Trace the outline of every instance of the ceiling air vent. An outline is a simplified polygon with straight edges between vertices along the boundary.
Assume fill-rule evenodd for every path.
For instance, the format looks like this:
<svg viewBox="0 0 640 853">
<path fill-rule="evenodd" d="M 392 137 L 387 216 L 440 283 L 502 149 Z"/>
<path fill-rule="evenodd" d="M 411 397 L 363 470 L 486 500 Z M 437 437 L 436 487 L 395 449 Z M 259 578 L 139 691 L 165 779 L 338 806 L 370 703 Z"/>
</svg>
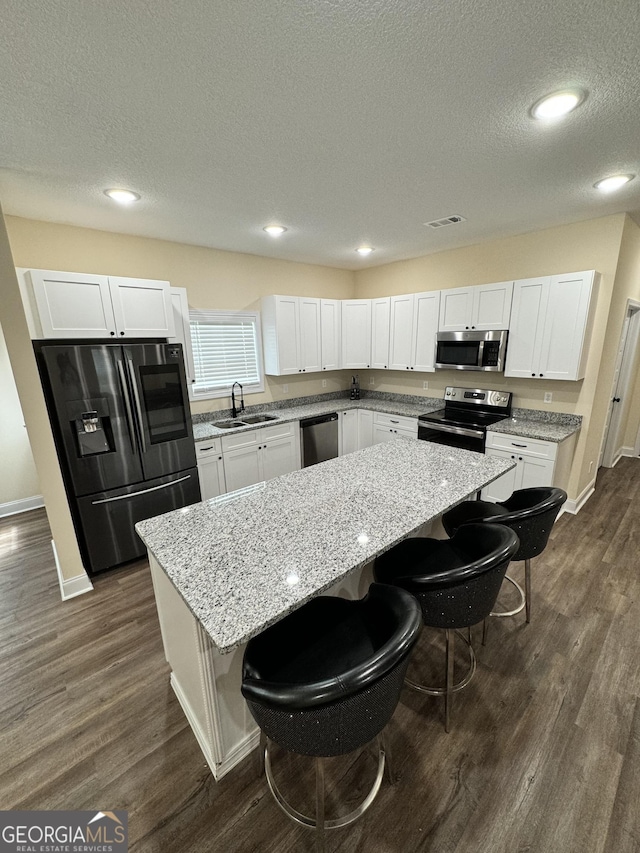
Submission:
<svg viewBox="0 0 640 853">
<path fill-rule="evenodd" d="M 466 219 L 459 215 L 451 215 L 451 216 L 444 218 L 425 223 L 424 223 L 428 228 L 436 229 L 447 226 L 459 223 L 466 221 Z"/>
</svg>

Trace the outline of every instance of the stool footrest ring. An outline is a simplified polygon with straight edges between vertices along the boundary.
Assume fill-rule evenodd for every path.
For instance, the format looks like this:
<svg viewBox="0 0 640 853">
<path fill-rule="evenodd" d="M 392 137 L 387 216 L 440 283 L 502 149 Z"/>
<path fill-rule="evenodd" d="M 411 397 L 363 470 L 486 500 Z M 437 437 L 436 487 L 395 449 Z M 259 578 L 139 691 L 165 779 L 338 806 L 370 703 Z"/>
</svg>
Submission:
<svg viewBox="0 0 640 853">
<path fill-rule="evenodd" d="M 520 596 L 520 602 L 515 608 L 508 611 L 493 611 L 488 615 L 496 617 L 509 617 L 517 614 L 524 609 L 526 602 L 526 596 L 524 591 L 520 585 L 512 578 L 507 575 L 506 574 L 504 579 L 512 584 L 517 590 Z"/>
<path fill-rule="evenodd" d="M 323 825 L 325 829 L 335 829 L 347 826 L 355 821 L 369 808 L 379 791 L 383 778 L 385 763 L 385 752 L 381 742 L 379 741 L 378 767 L 376 777 L 371 789 L 361 804 L 347 815 L 335 819 L 325 820 Z M 268 785 L 274 798 L 279 806 L 292 820 L 301 825 L 313 829 L 317 828 L 316 820 L 300 812 L 289 804 L 277 786 L 272 771 L 269 750 L 269 744 L 267 743 L 264 754 L 265 773 Z"/>
<path fill-rule="evenodd" d="M 464 641 L 467 646 L 469 655 L 469 669 L 461 680 L 452 686 L 449 692 L 452 693 L 463 689 L 469 682 L 473 676 L 476 670 L 476 657 L 472 645 L 463 634 L 456 630 L 455 633 Z M 447 694 L 446 687 L 427 687 L 411 680 L 405 677 L 405 684 L 416 691 L 426 694 L 439 696 Z"/>
</svg>

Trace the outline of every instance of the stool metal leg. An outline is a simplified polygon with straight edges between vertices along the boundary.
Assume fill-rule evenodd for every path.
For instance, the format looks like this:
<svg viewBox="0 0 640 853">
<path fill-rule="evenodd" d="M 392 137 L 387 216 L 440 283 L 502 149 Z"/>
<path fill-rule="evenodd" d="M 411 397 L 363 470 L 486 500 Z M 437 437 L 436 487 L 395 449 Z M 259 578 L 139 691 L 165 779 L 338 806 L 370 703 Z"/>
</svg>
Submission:
<svg viewBox="0 0 640 853">
<path fill-rule="evenodd" d="M 482 641 L 482 645 L 485 646 L 486 644 L 488 634 L 489 620 L 487 616 L 483 621 Z"/>
<path fill-rule="evenodd" d="M 446 651 L 445 655 L 446 661 L 446 680 L 445 703 L 445 731 L 449 733 L 450 727 L 450 709 L 452 698 L 453 675 L 454 665 L 454 652 L 455 632 L 450 629 L 445 629 L 445 635 Z"/>
<path fill-rule="evenodd" d="M 324 760 L 322 757 L 316 757 L 315 761 L 316 777 L 316 848 L 319 853 L 325 853 L 325 791 Z"/>
<path fill-rule="evenodd" d="M 526 612 L 526 622 L 530 624 L 531 610 L 531 559 L 525 559 L 525 596 Z"/>
<path fill-rule="evenodd" d="M 264 732 L 260 729 L 260 739 L 256 755 L 257 775 L 259 779 L 265 772 L 265 751 L 267 747 L 267 738 Z"/>
<path fill-rule="evenodd" d="M 399 775 L 394 772 L 394 767 L 393 763 L 390 742 L 386 729 L 378 736 L 378 743 L 379 749 L 384 753 L 385 759 L 385 773 L 387 780 L 391 785 L 395 786 L 399 780 Z"/>
</svg>

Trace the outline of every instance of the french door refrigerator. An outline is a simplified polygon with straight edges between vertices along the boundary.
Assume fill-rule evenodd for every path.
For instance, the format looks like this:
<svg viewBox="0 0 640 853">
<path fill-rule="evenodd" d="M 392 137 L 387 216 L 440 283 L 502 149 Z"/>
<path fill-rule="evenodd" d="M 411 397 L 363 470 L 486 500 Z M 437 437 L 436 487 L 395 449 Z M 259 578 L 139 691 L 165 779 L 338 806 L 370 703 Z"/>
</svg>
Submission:
<svg viewBox="0 0 640 853">
<path fill-rule="evenodd" d="M 142 556 L 146 551 L 133 526 L 139 521 L 201 500 L 181 344 L 147 343 L 122 345 L 91 343 L 83 344 L 38 344 L 36 353 L 52 427 L 82 556 L 88 571 L 93 574 Z"/>
</svg>

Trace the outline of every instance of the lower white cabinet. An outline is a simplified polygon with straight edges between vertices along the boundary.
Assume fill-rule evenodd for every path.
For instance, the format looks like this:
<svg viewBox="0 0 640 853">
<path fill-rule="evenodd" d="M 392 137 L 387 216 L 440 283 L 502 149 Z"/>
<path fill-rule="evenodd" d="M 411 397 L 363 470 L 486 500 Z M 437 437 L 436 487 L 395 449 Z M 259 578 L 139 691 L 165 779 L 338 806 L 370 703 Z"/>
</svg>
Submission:
<svg viewBox="0 0 640 853">
<path fill-rule="evenodd" d="M 271 426 L 256 430 L 249 430 L 222 437 L 221 441 L 224 465 L 224 471 L 227 491 L 232 491 L 300 469 L 300 455 L 299 424 L 298 421 Z"/>
<path fill-rule="evenodd" d="M 418 423 L 417 418 L 413 418 L 379 413 L 375 413 L 373 420 L 373 444 L 382 443 L 393 440 L 401 436 L 409 438 L 417 438 L 418 430 Z"/>
<path fill-rule="evenodd" d="M 361 409 L 351 409 L 340 412 L 341 445 L 340 456 L 370 446 L 374 443 L 373 430 L 374 411 Z"/>
<path fill-rule="evenodd" d="M 207 500 L 218 496 L 226 492 L 226 485 L 221 443 L 220 438 L 196 443 L 196 456 L 202 499 Z"/>
<path fill-rule="evenodd" d="M 485 451 L 486 455 L 509 459 L 517 463 L 516 467 L 483 489 L 481 499 L 497 502 L 505 501 L 515 490 L 545 486 L 557 486 L 565 488 L 572 457 L 575 440 L 573 436 L 561 443 L 525 438 L 509 434 L 495 433 L 488 431 Z"/>
</svg>

